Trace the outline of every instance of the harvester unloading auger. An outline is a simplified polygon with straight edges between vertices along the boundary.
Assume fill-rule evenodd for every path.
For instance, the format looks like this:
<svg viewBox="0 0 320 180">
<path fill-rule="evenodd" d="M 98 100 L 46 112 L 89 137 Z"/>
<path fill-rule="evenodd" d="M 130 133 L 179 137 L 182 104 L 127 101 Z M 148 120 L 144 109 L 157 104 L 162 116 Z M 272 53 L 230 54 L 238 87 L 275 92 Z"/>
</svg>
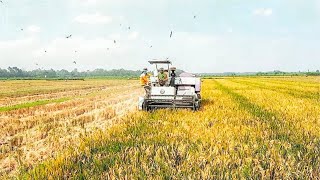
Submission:
<svg viewBox="0 0 320 180">
<path fill-rule="evenodd" d="M 201 103 L 201 97 L 200 93 L 201 89 L 201 79 L 192 74 L 184 73 L 177 77 L 172 77 L 171 71 L 176 69 L 171 66 L 171 61 L 159 61 L 155 60 L 153 61 L 149 61 L 150 65 L 155 65 L 155 69 L 153 74 L 150 78 L 150 93 L 143 97 L 139 97 L 139 110 L 143 110 L 148 111 L 160 108 L 189 108 L 193 110 L 199 110 Z M 165 72 L 169 76 L 168 81 L 164 85 L 159 82 L 158 75 L 160 69 L 159 66 L 165 66 Z"/>
</svg>

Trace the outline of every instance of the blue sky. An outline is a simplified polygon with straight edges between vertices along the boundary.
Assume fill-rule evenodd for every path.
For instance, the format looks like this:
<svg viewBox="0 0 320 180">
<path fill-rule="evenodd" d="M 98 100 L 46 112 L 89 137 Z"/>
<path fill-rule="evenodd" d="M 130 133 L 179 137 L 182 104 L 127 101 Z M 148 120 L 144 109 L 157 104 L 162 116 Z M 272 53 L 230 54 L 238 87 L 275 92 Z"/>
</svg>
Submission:
<svg viewBox="0 0 320 180">
<path fill-rule="evenodd" d="M 4 0 L 0 7 L 0 67 L 16 66 L 26 69 L 44 68 L 85 70 L 99 68 L 111 69 L 115 68 L 140 69 L 146 66 L 149 59 L 164 59 L 169 57 L 178 68 L 193 72 L 227 72 L 234 71 L 238 72 L 279 70 L 290 71 L 303 71 L 320 69 L 320 0 L 260 0 L 134 0 L 36 0 Z M 69 40 L 64 37 L 70 34 L 74 35 Z M 173 31 L 173 37 L 169 38 L 170 31 Z M 77 61 L 77 65 L 73 65 L 72 61 Z M 112 42 L 116 40 L 116 45 Z"/>
</svg>

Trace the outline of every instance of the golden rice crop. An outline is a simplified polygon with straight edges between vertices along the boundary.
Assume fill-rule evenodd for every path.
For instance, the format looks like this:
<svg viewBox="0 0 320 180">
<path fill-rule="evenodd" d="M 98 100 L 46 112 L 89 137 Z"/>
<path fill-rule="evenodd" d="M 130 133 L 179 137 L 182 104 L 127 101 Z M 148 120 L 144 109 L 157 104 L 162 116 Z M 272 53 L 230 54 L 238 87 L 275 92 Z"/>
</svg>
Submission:
<svg viewBox="0 0 320 180">
<path fill-rule="evenodd" d="M 189 110 L 158 110 L 154 112 L 137 112 L 123 116 L 118 123 L 105 130 L 97 130 L 90 133 L 82 133 L 78 140 L 79 144 L 74 144 L 52 158 L 34 166 L 25 166 L 22 159 L 18 178 L 35 179 L 81 179 L 85 178 L 92 179 L 221 179 L 247 178 L 260 179 L 313 179 L 320 178 L 320 106 L 319 102 L 320 80 L 314 77 L 285 78 L 233 78 L 204 80 L 202 93 L 203 101 L 201 110 L 197 112 Z M 107 104 L 108 99 L 98 98 L 94 101 L 102 101 Z M 80 117 L 85 109 L 79 109 L 78 113 Z M 86 123 L 86 117 L 79 121 Z"/>
</svg>

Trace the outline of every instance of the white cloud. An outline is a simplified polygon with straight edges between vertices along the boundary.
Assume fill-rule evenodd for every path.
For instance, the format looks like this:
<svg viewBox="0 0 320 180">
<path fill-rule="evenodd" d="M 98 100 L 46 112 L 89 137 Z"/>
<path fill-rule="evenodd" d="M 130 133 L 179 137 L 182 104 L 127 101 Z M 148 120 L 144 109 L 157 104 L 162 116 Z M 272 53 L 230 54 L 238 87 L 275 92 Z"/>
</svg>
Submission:
<svg viewBox="0 0 320 180">
<path fill-rule="evenodd" d="M 320 0 L 316 1 L 317 12 L 320 17 L 320 1 L 318 1 Z"/>
<path fill-rule="evenodd" d="M 36 38 L 32 38 L 21 40 L 0 41 L 0 53 L 4 59 L 1 63 L 0 68 L 5 68 L 9 66 L 16 66 L 27 69 L 43 68 L 48 69 L 52 68 L 57 69 L 62 69 L 60 68 L 71 70 L 75 68 L 82 70 L 101 68 L 111 69 L 114 68 L 122 68 L 135 69 L 138 67 L 133 63 L 129 64 L 128 57 L 135 59 L 144 59 L 140 57 L 142 53 L 136 53 L 142 51 L 141 46 L 138 41 L 131 41 L 125 36 L 122 37 L 115 33 L 112 37 L 117 37 L 116 42 L 116 45 L 110 37 L 100 37 L 93 39 L 89 39 L 79 36 L 75 36 L 70 39 L 68 39 L 61 37 L 44 44 L 38 42 Z M 72 64 L 73 61 L 77 61 L 77 65 Z M 35 65 L 39 63 L 39 67 Z M 20 53 L 13 53 L 18 52 Z"/>
<path fill-rule="evenodd" d="M 92 6 L 93 7 L 99 5 L 103 2 L 105 1 L 102 0 L 70 0 L 67 2 L 71 3 L 72 8 L 73 7 L 81 5 L 80 6 L 88 7 Z"/>
<path fill-rule="evenodd" d="M 112 22 L 112 18 L 111 16 L 107 16 L 103 15 L 98 12 L 94 13 L 96 14 L 83 14 L 76 17 L 75 18 L 74 20 L 79 23 L 88 24 L 94 25 L 95 24 L 107 24 Z"/>
<path fill-rule="evenodd" d="M 233 31 L 233 27 L 232 29 L 231 27 L 227 29 L 228 34 L 229 33 L 232 33 Z"/>
<path fill-rule="evenodd" d="M 273 14 L 273 9 L 269 8 L 257 8 L 259 9 L 255 9 L 253 12 L 254 15 L 259 16 L 267 16 L 265 17 L 270 16 Z"/>
<path fill-rule="evenodd" d="M 84 4 L 85 3 L 89 5 L 93 5 L 97 4 L 99 0 L 84 0 Z"/>
<path fill-rule="evenodd" d="M 48 43 L 47 49 L 49 49 L 47 54 L 41 56 L 41 58 L 45 64 L 45 67 L 52 67 L 56 69 L 63 68 L 70 70 L 74 68 L 81 70 L 100 68 L 105 68 L 109 69 L 116 68 L 124 68 L 135 69 L 134 63 L 129 64 L 128 57 L 132 60 L 133 59 L 140 59 L 138 56 L 141 54 L 136 52 L 142 46 L 137 44 L 139 42 L 133 41 L 129 41 L 126 37 L 122 37 L 114 33 L 113 37 L 117 37 L 115 45 L 112 38 L 107 37 L 101 37 L 93 39 L 89 39 L 82 37 L 78 37 L 76 36 L 71 39 L 60 38 L 56 39 L 49 44 Z M 73 60 L 77 61 L 77 65 L 72 64 Z M 41 53 L 41 47 L 40 50 Z"/>
<path fill-rule="evenodd" d="M 0 41 L 0 50 L 7 51 L 5 50 L 20 48 L 28 46 L 32 44 L 33 42 L 34 44 L 34 39 L 32 38 L 24 38 L 26 39 L 12 40 L 4 41 Z"/>
<path fill-rule="evenodd" d="M 139 37 L 139 33 L 137 32 L 133 32 L 129 34 L 128 37 L 129 40 L 135 40 Z"/>
<path fill-rule="evenodd" d="M 10 66 L 25 67 L 29 66 L 30 65 L 32 66 L 34 59 L 35 61 L 35 56 L 33 56 L 32 52 L 34 49 L 39 47 L 39 42 L 37 39 L 30 37 L 22 39 L 16 40 L 14 40 L 0 41 L 0 45 L 1 63 L 1 68 L 6 68 Z M 36 67 L 31 67 L 34 68 Z"/>
<path fill-rule="evenodd" d="M 113 33 L 115 34 L 110 34 L 108 37 L 111 39 L 115 40 L 119 40 L 121 38 L 121 34 L 117 33 Z"/>
<path fill-rule="evenodd" d="M 39 26 L 33 25 L 31 25 L 27 27 L 27 31 L 33 33 L 37 33 L 41 32 L 41 28 Z"/>
<path fill-rule="evenodd" d="M 313 58 L 320 54 L 315 48 L 310 49 L 307 44 L 311 43 L 307 40 L 301 40 L 297 38 L 281 38 L 259 37 L 239 36 L 235 35 L 231 37 L 227 34 L 218 36 L 193 33 L 186 33 L 176 32 L 175 41 L 169 42 L 167 49 L 161 49 L 158 54 L 160 55 L 166 53 L 173 61 L 175 66 L 180 67 L 185 70 L 192 72 L 218 72 L 233 71 L 237 72 L 252 71 L 269 71 L 276 69 L 280 69 L 286 71 L 293 71 L 304 70 L 313 67 L 316 69 L 320 67 L 320 62 L 316 62 Z"/>
<path fill-rule="evenodd" d="M 175 32 L 175 41 L 167 39 L 160 38 L 153 41 L 161 43 L 152 44 L 154 48 L 149 48 L 149 44 L 142 41 L 143 35 L 138 42 L 128 39 L 129 34 L 121 36 L 118 34 L 109 35 L 113 37 L 101 37 L 93 39 L 77 36 L 76 35 L 70 39 L 62 37 L 43 43 L 37 37 L 33 37 L 17 40 L 0 41 L 1 68 L 6 68 L 9 66 L 16 66 L 27 69 L 43 68 L 66 69 L 71 70 L 75 68 L 82 70 L 101 68 L 111 69 L 115 68 L 138 69 L 148 65 L 147 60 L 155 58 L 164 58 L 168 57 L 174 62 L 174 66 L 192 72 L 213 72 L 236 71 L 264 71 L 277 69 L 284 70 L 304 70 L 310 68 L 319 69 L 320 65 L 313 57 L 319 57 L 319 53 L 317 47 L 311 48 L 307 46 L 309 40 L 302 40 L 291 38 L 281 38 L 277 39 L 266 37 L 242 37 L 235 35 L 231 37 L 227 34 L 219 36 L 205 34 L 182 32 Z M 113 38 L 117 38 L 117 43 L 113 44 Z M 72 61 L 77 61 L 77 65 L 73 64 Z M 132 32 L 132 36 L 137 33 Z"/>
</svg>

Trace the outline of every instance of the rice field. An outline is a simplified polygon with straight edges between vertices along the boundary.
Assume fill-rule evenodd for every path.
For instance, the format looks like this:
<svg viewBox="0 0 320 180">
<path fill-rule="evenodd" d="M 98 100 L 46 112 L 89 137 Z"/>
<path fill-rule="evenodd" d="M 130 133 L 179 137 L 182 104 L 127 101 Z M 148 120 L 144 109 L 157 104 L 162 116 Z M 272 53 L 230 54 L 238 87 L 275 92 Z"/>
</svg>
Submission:
<svg viewBox="0 0 320 180">
<path fill-rule="evenodd" d="M 88 80 L 84 81 L 8 81 L 0 82 L 0 133 L 0 175 L 19 171 L 19 167 L 29 167 L 51 157 L 54 157 L 58 152 L 70 146 L 78 144 L 81 136 L 88 134 L 99 129 L 104 129 L 116 122 L 122 116 L 136 109 L 136 98 L 141 92 L 140 87 L 136 81 L 118 80 Z"/>
<path fill-rule="evenodd" d="M 241 178 L 254 179 L 320 179 L 320 79 L 316 77 L 254 78 L 238 78 L 203 79 L 202 95 L 203 101 L 201 110 L 196 112 L 189 110 L 172 110 L 164 109 L 153 112 L 139 112 L 135 110 L 138 96 L 143 93 L 137 81 L 95 80 L 80 82 L 1 82 L 0 106 L 0 129 L 1 133 L 0 142 L 4 142 L 0 146 L 0 169 L 3 177 L 14 177 L 20 179 L 237 179 Z"/>
</svg>

